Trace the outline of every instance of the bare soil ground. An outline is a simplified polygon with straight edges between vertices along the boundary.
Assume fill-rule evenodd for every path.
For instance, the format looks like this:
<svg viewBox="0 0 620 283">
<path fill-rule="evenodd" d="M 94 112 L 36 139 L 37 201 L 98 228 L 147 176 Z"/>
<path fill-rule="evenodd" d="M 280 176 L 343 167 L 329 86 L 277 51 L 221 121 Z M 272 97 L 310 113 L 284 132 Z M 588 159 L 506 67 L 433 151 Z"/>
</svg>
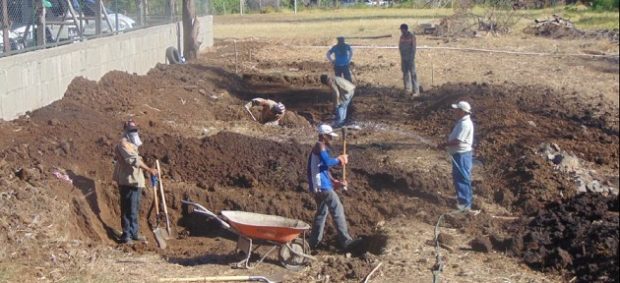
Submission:
<svg viewBox="0 0 620 283">
<path fill-rule="evenodd" d="M 251 39 L 242 41 L 218 40 L 216 46 L 191 65 L 156 66 L 145 77 L 113 71 L 97 82 L 75 78 L 64 99 L 15 121 L 0 123 L 0 281 L 115 281 L 155 282 L 158 278 L 240 274 L 249 272 L 233 269 L 235 237 L 193 213 L 185 213 L 180 201 L 188 197 L 215 211 L 230 209 L 280 215 L 311 222 L 316 205 L 306 190 L 305 163 L 309 149 L 316 138 L 313 126 L 332 117 L 328 91 L 317 82 L 319 74 L 330 71 L 323 58 L 325 49 L 294 47 L 306 43 Z M 319 260 L 299 273 L 280 268 L 275 257 L 250 272 L 301 282 L 358 282 L 379 262 L 384 262 L 373 282 L 429 282 L 434 263 L 433 229 L 438 217 L 455 206 L 448 155 L 432 146 L 445 138 L 453 124 L 448 105 L 463 98 L 473 103 L 476 127 L 475 206 L 484 212 L 478 216 L 448 216 L 442 229 L 446 264 L 442 278 L 447 282 L 558 282 L 574 280 L 581 282 L 618 282 L 618 195 L 579 194 L 573 175 L 560 169 L 540 153 L 541 144 L 554 144 L 577 157 L 580 168 L 596 175 L 601 184 L 618 189 L 618 62 L 557 57 L 521 57 L 440 51 L 420 54 L 418 67 L 425 93 L 414 100 L 401 93 L 398 60 L 395 49 L 356 51 L 354 71 L 358 87 L 351 109 L 351 121 L 363 127 L 350 135 L 349 191 L 341 193 L 352 234 L 366 241 L 352 256 L 342 255 L 335 247 L 335 232 L 329 224 L 324 245 L 318 251 Z M 131 115 L 139 122 L 145 144 L 141 150 L 148 162 L 161 159 L 167 200 L 176 237 L 166 250 L 158 250 L 149 227 L 152 192 L 144 192 L 141 210 L 141 228 L 149 243 L 127 247 L 114 242 L 120 226 L 117 190 L 112 181 L 112 148 L 118 140 L 122 121 Z M 240 105 L 256 95 L 285 102 L 288 111 L 281 127 L 266 127 L 253 123 Z M 506 46 L 521 40 L 489 38 L 483 44 Z M 460 41 L 465 46 L 481 45 L 483 38 Z M 56 171 L 66 172 L 73 184 L 53 176 Z M 547 48 L 548 39 L 537 39 L 540 49 Z M 572 47 L 579 43 L 567 41 L 560 48 Z M 422 43 L 436 42 L 431 38 L 421 37 Z M 448 46 L 455 43 L 439 41 L 435 45 Z M 593 41 L 593 47 L 607 44 Z"/>
</svg>

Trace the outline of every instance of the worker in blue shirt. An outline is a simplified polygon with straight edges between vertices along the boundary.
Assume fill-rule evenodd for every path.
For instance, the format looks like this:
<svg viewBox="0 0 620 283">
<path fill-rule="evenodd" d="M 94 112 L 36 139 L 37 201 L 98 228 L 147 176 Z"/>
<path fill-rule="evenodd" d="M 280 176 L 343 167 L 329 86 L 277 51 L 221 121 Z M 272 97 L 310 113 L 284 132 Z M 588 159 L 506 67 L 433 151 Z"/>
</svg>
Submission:
<svg viewBox="0 0 620 283">
<path fill-rule="evenodd" d="M 317 205 L 317 211 L 314 219 L 309 241 L 311 248 L 316 248 L 323 237 L 324 226 L 327 218 L 328 212 L 332 215 L 338 234 L 338 242 L 341 247 L 346 250 L 356 242 L 351 237 L 348 232 L 348 228 L 343 206 L 338 196 L 334 190 L 336 188 L 346 186 L 346 181 L 340 181 L 333 178 L 329 172 L 329 168 L 339 165 L 347 164 L 348 160 L 346 155 L 341 155 L 335 158 L 331 157 L 328 149 L 333 138 L 338 136 L 329 125 L 324 124 L 318 127 L 319 140 L 313 148 L 309 156 L 307 172 L 310 192 L 314 194 Z"/>
<path fill-rule="evenodd" d="M 326 56 L 328 60 L 333 65 L 335 76 L 343 77 L 350 82 L 352 81 L 351 73 L 349 67 L 352 57 L 352 50 L 350 45 L 346 44 L 344 36 L 338 36 L 337 39 L 337 44 L 332 47 L 327 53 Z"/>
</svg>

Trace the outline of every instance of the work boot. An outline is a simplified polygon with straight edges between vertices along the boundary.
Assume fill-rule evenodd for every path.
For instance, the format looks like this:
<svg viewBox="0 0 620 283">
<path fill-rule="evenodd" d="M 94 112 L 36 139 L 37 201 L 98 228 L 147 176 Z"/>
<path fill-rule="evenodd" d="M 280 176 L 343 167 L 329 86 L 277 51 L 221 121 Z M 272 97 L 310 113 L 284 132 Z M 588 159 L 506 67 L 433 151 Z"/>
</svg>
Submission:
<svg viewBox="0 0 620 283">
<path fill-rule="evenodd" d="M 130 238 L 123 238 L 119 241 L 123 244 L 129 245 L 133 245 L 133 240 Z"/>
<path fill-rule="evenodd" d="M 343 246 L 343 250 L 346 251 L 350 251 L 354 249 L 359 246 L 362 242 L 362 239 L 358 238 L 359 239 L 355 239 L 347 240 Z"/>
</svg>

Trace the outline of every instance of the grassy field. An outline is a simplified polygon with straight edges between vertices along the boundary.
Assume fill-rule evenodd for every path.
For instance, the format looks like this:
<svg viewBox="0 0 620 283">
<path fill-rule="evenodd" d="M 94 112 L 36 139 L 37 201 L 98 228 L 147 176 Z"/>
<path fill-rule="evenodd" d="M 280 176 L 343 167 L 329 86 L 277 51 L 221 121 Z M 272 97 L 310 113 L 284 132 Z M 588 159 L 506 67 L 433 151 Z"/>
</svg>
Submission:
<svg viewBox="0 0 620 283">
<path fill-rule="evenodd" d="M 294 14 L 288 10 L 276 13 L 215 16 L 215 38 L 243 38 L 247 37 L 304 39 L 332 38 L 338 35 L 345 34 L 349 36 L 364 36 L 397 33 L 398 27 L 403 22 L 412 25 L 438 20 L 455 12 L 451 9 L 416 9 L 394 8 L 387 9 L 375 8 L 350 8 L 325 10 L 319 9 L 307 10 Z M 521 10 L 516 13 L 520 20 L 513 29 L 515 33 L 519 33 L 526 26 L 531 23 L 537 18 L 545 18 L 555 14 L 571 19 L 579 29 L 587 30 L 608 29 L 619 29 L 619 12 L 600 12 L 561 7 L 536 10 Z M 476 14 L 484 14 L 484 9 L 477 6 L 472 12 Z"/>
</svg>

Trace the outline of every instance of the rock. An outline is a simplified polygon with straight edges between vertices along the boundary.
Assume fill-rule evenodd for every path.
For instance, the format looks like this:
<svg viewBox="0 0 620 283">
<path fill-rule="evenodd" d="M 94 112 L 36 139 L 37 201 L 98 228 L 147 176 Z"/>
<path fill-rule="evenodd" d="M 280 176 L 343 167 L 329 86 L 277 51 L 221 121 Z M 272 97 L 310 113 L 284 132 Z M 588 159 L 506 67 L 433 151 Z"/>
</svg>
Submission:
<svg viewBox="0 0 620 283">
<path fill-rule="evenodd" d="M 529 125 L 533 127 L 537 127 L 537 124 L 533 121 L 529 121 L 527 122 L 528 124 Z"/>
<path fill-rule="evenodd" d="M 475 251 L 487 253 L 492 251 L 492 244 L 489 238 L 484 236 L 481 236 L 476 238 L 469 243 L 472 249 Z"/>
<path fill-rule="evenodd" d="M 205 181 L 203 180 L 202 180 L 197 183 L 197 187 L 198 187 L 204 190 L 209 188 L 209 187 Z"/>
<path fill-rule="evenodd" d="M 48 120 L 48 125 L 53 126 L 59 125 L 60 123 L 61 122 L 57 119 L 50 119 L 52 120 Z"/>
<path fill-rule="evenodd" d="M 561 154 L 558 154 L 554 155 L 553 159 L 551 159 L 554 164 L 556 165 L 560 165 L 564 159 L 564 156 Z"/>
<path fill-rule="evenodd" d="M 558 247 L 556 250 L 558 256 L 557 260 L 558 260 L 557 264 L 563 268 L 573 264 L 572 263 L 573 257 L 566 251 L 561 248 Z"/>
<path fill-rule="evenodd" d="M 198 92 L 202 95 L 204 96 L 208 94 L 207 93 L 205 89 L 199 89 Z"/>
<path fill-rule="evenodd" d="M 452 246 L 454 242 L 454 237 L 448 234 L 442 233 L 441 232 L 438 236 L 438 241 L 442 244 L 450 246 Z"/>
<path fill-rule="evenodd" d="M 64 140 L 60 142 L 60 147 L 63 151 L 65 154 L 69 154 L 69 153 L 71 150 L 71 145 L 68 141 Z"/>
</svg>

